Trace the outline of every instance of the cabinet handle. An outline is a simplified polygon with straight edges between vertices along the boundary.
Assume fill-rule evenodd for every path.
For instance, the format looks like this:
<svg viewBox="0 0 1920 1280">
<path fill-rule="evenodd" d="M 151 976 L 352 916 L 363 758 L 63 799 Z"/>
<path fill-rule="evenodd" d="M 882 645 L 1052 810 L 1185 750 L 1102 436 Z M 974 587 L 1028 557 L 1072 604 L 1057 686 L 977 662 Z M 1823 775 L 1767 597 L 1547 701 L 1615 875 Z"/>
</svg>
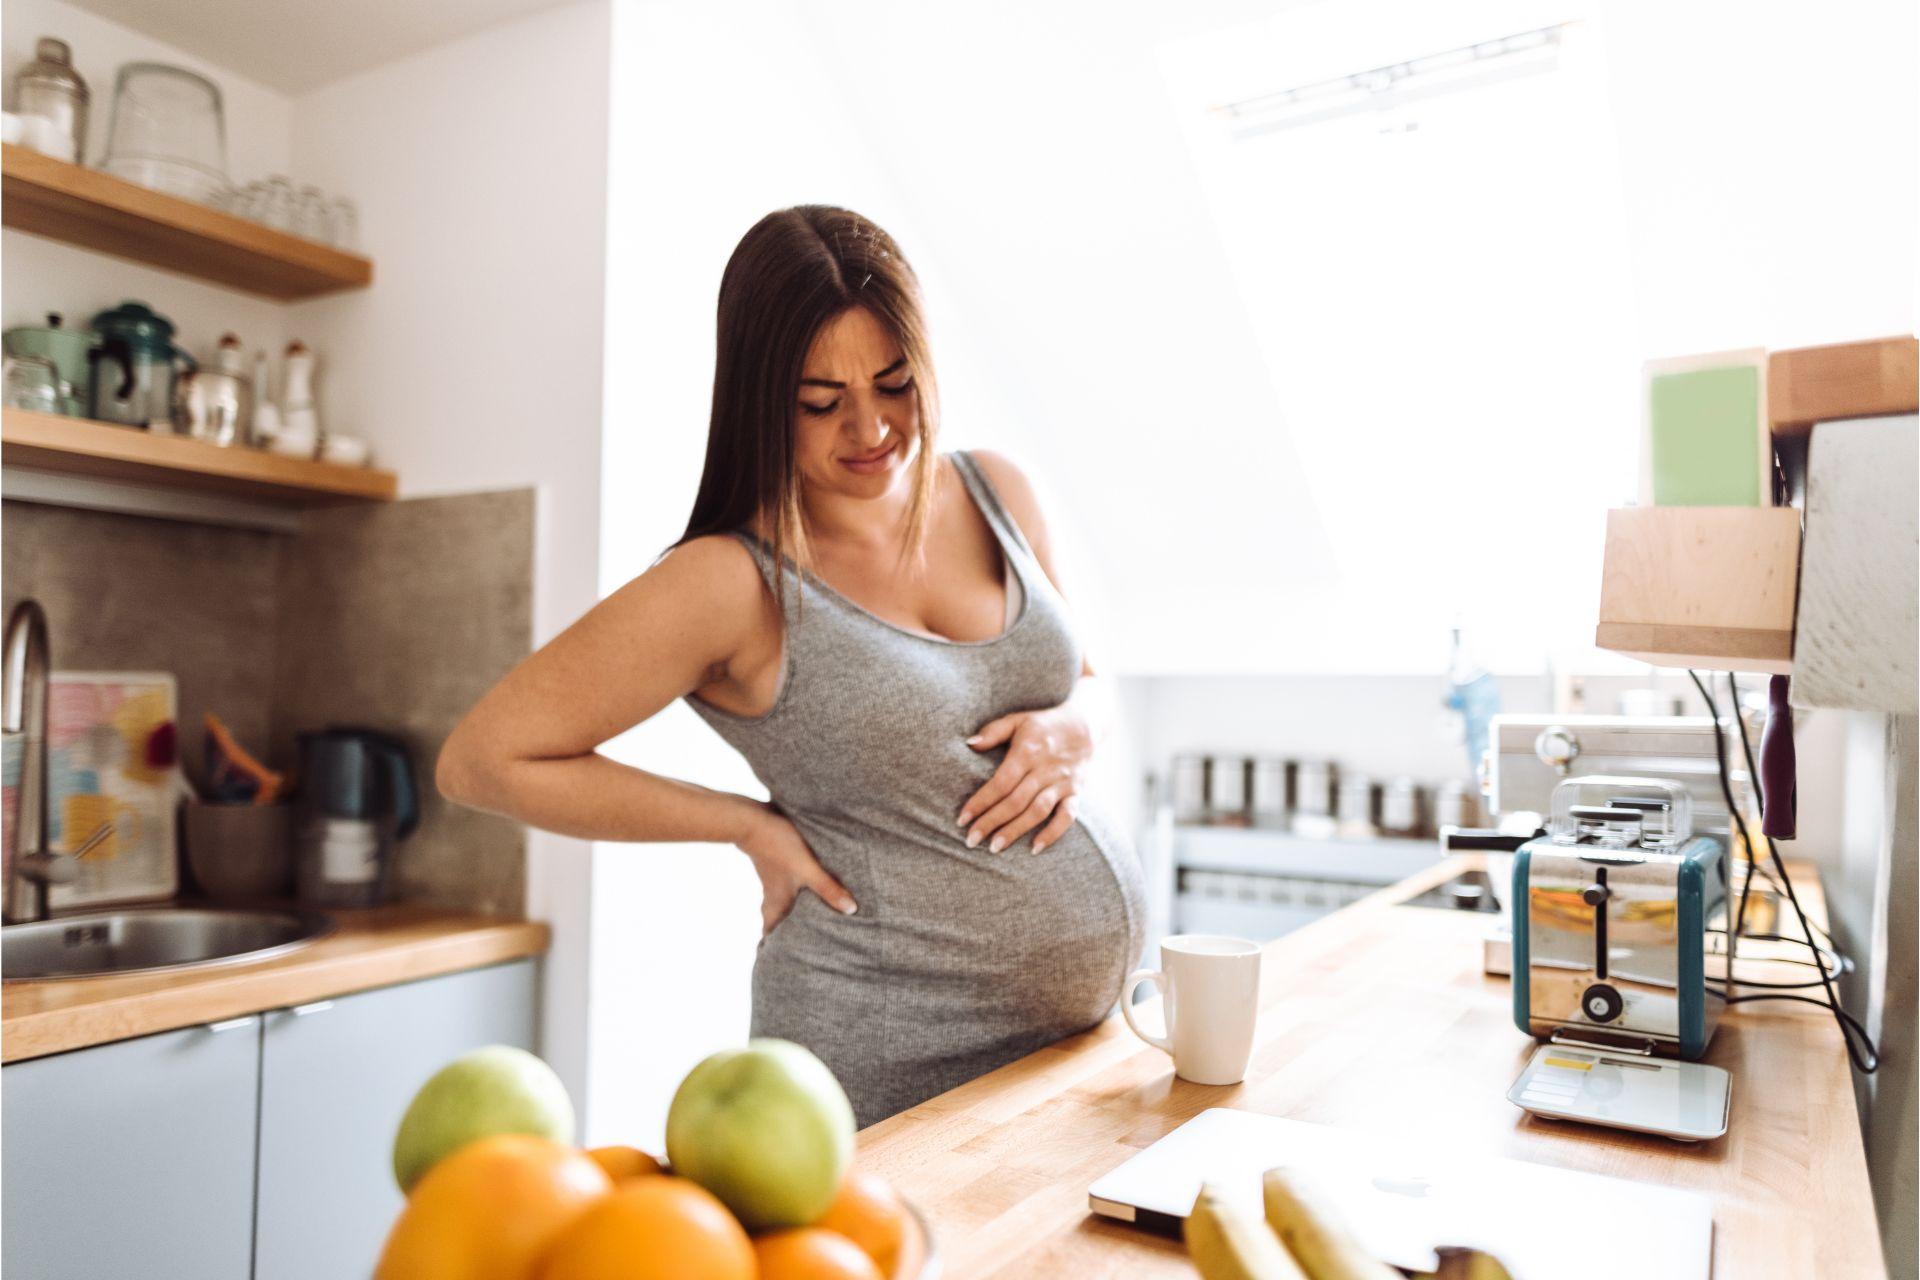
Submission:
<svg viewBox="0 0 1920 1280">
<path fill-rule="evenodd" d="M 313 1014 L 323 1012 L 333 1007 L 333 1000 L 321 1000 L 289 1008 L 287 1012 L 296 1017 L 303 1017 Z"/>
<path fill-rule="evenodd" d="M 204 1028 L 211 1033 L 216 1034 L 254 1025 L 257 1015 L 246 1015 L 240 1017 L 204 1024 Z"/>
</svg>

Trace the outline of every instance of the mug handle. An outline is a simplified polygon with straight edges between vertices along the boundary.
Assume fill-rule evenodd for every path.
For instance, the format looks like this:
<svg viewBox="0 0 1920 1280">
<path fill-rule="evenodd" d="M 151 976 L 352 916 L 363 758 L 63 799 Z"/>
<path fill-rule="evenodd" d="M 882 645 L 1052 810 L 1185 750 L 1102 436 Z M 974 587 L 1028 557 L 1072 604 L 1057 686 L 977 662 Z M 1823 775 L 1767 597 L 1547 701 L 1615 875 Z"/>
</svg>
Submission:
<svg viewBox="0 0 1920 1280">
<path fill-rule="evenodd" d="M 1169 1038 L 1151 1035 L 1136 1022 L 1133 1011 L 1132 997 L 1137 987 L 1144 983 L 1155 985 L 1162 996 L 1168 1037 L 1172 1031 L 1172 1010 L 1171 987 L 1162 972 L 1144 969 L 1133 972 L 1124 984 L 1120 1001 L 1123 1017 L 1134 1034 L 1150 1045 L 1171 1055 L 1173 1051 Z"/>
</svg>

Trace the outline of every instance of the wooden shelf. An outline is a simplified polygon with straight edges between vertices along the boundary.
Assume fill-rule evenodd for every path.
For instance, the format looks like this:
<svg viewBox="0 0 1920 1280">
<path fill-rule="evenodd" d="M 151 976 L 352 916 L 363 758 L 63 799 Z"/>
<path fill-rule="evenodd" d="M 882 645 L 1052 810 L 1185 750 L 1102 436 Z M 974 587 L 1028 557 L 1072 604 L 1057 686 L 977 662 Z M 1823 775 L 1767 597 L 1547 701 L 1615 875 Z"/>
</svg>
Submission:
<svg viewBox="0 0 1920 1280">
<path fill-rule="evenodd" d="M 1768 410 L 1774 435 L 1805 437 L 1816 423 L 1839 419 L 1914 413 L 1920 406 L 1920 346 L 1912 335 L 1875 340 L 1772 352 L 1768 359 Z"/>
<path fill-rule="evenodd" d="M 87 420 L 7 408 L 0 420 L 0 458 L 7 466 L 238 498 L 290 507 L 333 505 L 345 502 L 391 500 L 397 491 L 397 476 L 386 471 L 286 457 L 246 447 L 220 447 L 202 441 Z"/>
<path fill-rule="evenodd" d="M 1647 507 L 1608 511 L 1601 598 L 1595 644 L 1659 666 L 1755 673 L 1791 674 L 1800 540 L 1800 511 L 1784 507 Z"/>
<path fill-rule="evenodd" d="M 368 259 L 184 199 L 144 188 L 113 176 L 39 154 L 24 147 L 0 144 L 0 222 L 16 229 L 283 301 L 369 286 L 374 268 Z"/>
</svg>

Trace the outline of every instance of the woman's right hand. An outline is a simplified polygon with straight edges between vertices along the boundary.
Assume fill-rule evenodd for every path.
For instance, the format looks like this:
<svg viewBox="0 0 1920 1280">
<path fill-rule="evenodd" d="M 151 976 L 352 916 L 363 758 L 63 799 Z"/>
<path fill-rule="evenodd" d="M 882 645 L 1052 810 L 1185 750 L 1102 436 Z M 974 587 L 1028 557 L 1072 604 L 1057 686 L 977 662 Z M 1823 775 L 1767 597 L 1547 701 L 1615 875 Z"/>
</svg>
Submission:
<svg viewBox="0 0 1920 1280">
<path fill-rule="evenodd" d="M 735 845 L 750 858 L 762 884 L 763 937 L 785 918 L 801 890 L 810 889 L 840 913 L 852 915 L 857 905 L 849 892 L 823 868 L 793 823 L 772 804 L 749 800 L 755 809 L 746 834 Z"/>
</svg>

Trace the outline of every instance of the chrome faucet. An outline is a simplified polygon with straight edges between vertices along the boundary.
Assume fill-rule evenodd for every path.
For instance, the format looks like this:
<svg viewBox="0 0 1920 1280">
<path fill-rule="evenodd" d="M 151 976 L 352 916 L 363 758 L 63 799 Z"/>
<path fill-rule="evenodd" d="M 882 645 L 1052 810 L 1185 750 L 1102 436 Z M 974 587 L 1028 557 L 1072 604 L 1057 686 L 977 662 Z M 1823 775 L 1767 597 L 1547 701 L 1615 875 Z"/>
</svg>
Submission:
<svg viewBox="0 0 1920 1280">
<path fill-rule="evenodd" d="M 51 661 L 46 616 L 36 600 L 21 600 L 8 619 L 4 642 L 4 732 L 7 739 L 20 743 L 20 765 L 15 818 L 10 831 L 9 867 L 0 914 L 8 924 L 47 919 L 49 912 L 49 885 L 72 881 L 78 869 L 75 857 L 51 853 L 47 848 L 48 782 L 48 698 Z"/>
</svg>

